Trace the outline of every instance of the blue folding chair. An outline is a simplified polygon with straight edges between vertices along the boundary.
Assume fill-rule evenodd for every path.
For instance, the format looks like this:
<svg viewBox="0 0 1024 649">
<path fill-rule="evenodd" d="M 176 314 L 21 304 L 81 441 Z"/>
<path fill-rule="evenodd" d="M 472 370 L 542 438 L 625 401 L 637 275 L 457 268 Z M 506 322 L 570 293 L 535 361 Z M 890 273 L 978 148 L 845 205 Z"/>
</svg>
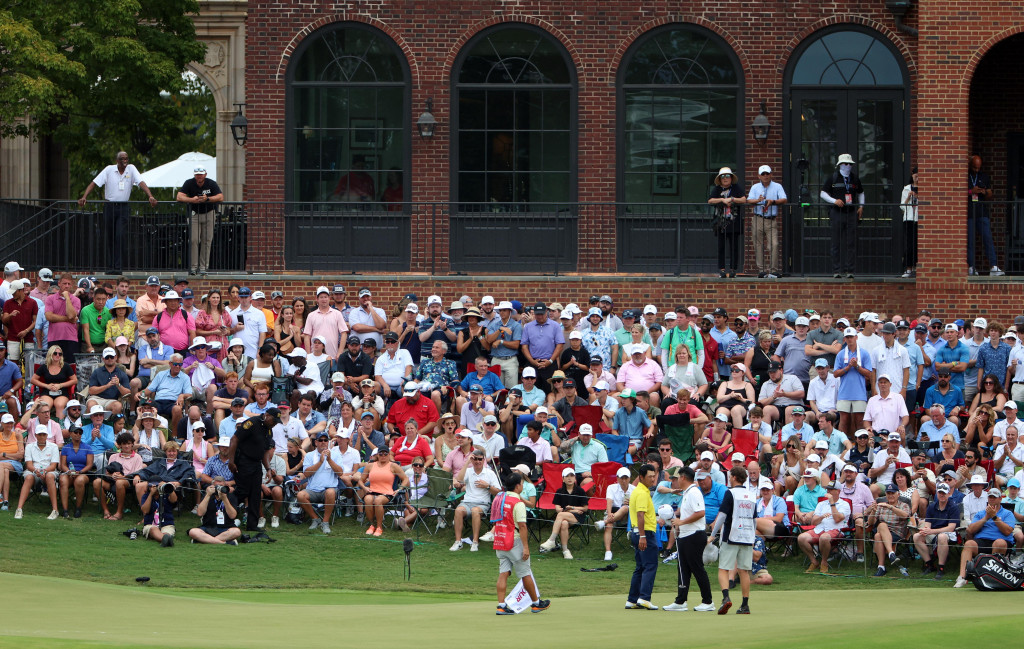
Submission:
<svg viewBox="0 0 1024 649">
<path fill-rule="evenodd" d="M 534 420 L 535 416 L 532 414 L 525 414 L 517 417 L 512 435 L 513 439 L 510 443 L 515 444 L 521 435 L 522 432 L 527 423 Z"/>
<path fill-rule="evenodd" d="M 606 446 L 607 452 L 608 460 L 624 465 L 633 464 L 632 457 L 629 455 L 628 450 L 630 439 L 626 436 L 609 434 L 607 433 L 599 433 L 595 435 L 595 440 L 600 442 Z"/>
</svg>

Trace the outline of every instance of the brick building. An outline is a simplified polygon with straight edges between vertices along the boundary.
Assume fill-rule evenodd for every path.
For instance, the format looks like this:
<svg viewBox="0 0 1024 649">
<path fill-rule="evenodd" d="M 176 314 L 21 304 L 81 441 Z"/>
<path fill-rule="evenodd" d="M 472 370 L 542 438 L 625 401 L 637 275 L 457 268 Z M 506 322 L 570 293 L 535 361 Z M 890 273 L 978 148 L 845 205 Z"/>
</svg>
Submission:
<svg viewBox="0 0 1024 649">
<path fill-rule="evenodd" d="M 245 7 L 245 96 L 249 138 L 245 149 L 246 271 L 271 275 L 243 279 L 253 287 L 283 284 L 301 290 L 350 272 L 364 275 L 345 284 L 368 284 L 387 300 L 411 291 L 476 294 L 506 287 L 509 296 L 583 301 L 591 293 L 610 293 L 625 300 L 744 307 L 755 301 L 829 307 L 849 313 L 874 305 L 893 313 L 928 307 L 940 315 L 1009 317 L 1023 312 L 1018 274 L 1024 274 L 1024 222 L 1016 212 L 1024 181 L 1024 121 L 1019 108 L 1024 89 L 1024 7 L 1006 4 L 871 0 L 859 4 L 776 0 L 756 4 L 728 1 L 709 6 L 676 2 L 553 3 L 528 0 L 269 2 L 250 0 Z M 720 166 L 732 167 L 744 189 L 756 182 L 759 165 L 769 164 L 791 198 L 781 228 L 785 279 L 766 284 L 750 277 L 754 255 L 747 226 L 740 278 L 720 281 L 706 198 Z M 853 154 L 870 203 L 858 230 L 856 280 L 831 280 L 828 215 L 817 195 L 823 179 L 844 151 Z M 981 154 L 996 191 L 991 211 L 998 260 L 1009 277 L 984 276 L 988 261 L 978 245 L 980 277 L 966 277 L 964 175 L 968 155 Z M 916 278 L 904 279 L 900 194 L 914 166 L 920 167 L 919 263 Z M 418 123 L 427 112 L 437 122 L 431 137 L 420 137 Z M 771 128 L 762 140 L 753 132 L 762 112 Z M 219 0 L 204 0 L 203 14 L 215 14 Z"/>
<path fill-rule="evenodd" d="M 779 289 L 703 280 L 711 294 L 779 292 L 803 299 L 892 296 L 892 286 L 871 275 L 899 275 L 897 201 L 914 165 L 921 166 L 920 262 L 916 279 L 900 282 L 896 292 L 906 304 L 975 313 L 1018 314 L 1020 287 L 1012 278 L 965 277 L 963 174 L 970 151 L 983 155 L 999 200 L 1015 200 L 1020 174 L 1018 97 L 1022 94 L 1024 7 L 914 1 L 899 21 L 899 2 L 809 3 L 778 0 L 759 4 L 725 2 L 708 9 L 691 3 L 648 2 L 556 3 L 521 0 L 498 2 L 368 2 L 290 3 L 250 2 L 247 26 L 248 145 L 246 199 L 262 201 L 334 201 L 358 200 L 345 193 L 367 176 L 383 188 L 390 170 L 400 171 L 395 196 L 410 202 L 398 220 L 313 209 L 288 216 L 271 211 L 249 230 L 258 248 L 249 265 L 274 270 L 333 267 L 446 275 L 452 272 L 511 275 L 524 272 L 567 273 L 588 284 L 636 272 L 635 282 L 656 282 L 659 275 L 714 272 L 713 241 L 693 204 L 703 202 L 719 166 L 731 166 L 748 188 L 760 164 L 771 164 L 794 204 L 784 245 L 787 268 L 793 275 L 826 275 L 828 236 L 817 190 L 841 151 L 855 155 L 870 205 L 860 232 L 857 279 L 852 286 L 827 280 L 784 282 Z M 1010 205 L 992 205 L 999 265 L 1023 272 L 1015 250 L 1024 241 Z M 438 124 L 432 138 L 420 138 L 415 122 L 428 104 Z M 756 139 L 751 127 L 763 104 L 771 129 L 766 141 Z M 360 239 L 359 231 L 373 225 L 388 254 Z M 329 231 L 347 218 L 357 226 L 338 225 L 338 246 Z"/>
</svg>

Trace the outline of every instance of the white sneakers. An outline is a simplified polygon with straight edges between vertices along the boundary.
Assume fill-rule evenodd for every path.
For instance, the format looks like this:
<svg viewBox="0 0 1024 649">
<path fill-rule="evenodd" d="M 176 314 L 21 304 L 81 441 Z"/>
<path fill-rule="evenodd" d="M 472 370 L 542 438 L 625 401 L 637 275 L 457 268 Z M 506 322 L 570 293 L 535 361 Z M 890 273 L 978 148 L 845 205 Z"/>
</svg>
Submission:
<svg viewBox="0 0 1024 649">
<path fill-rule="evenodd" d="M 274 516 L 272 517 L 271 526 L 273 528 L 278 528 L 279 526 L 279 518 L 278 516 Z"/>
<path fill-rule="evenodd" d="M 962 576 L 958 576 L 955 583 L 953 587 L 958 589 L 964 587 L 968 583 L 966 579 Z"/>
<path fill-rule="evenodd" d="M 688 611 L 687 603 L 684 602 L 683 604 L 672 603 L 663 607 L 663 610 L 668 611 Z"/>
<path fill-rule="evenodd" d="M 695 606 L 694 612 L 712 612 L 716 610 L 716 609 L 713 603 L 709 604 L 702 604 Z"/>
<path fill-rule="evenodd" d="M 607 550 L 604 554 L 604 561 L 608 561 L 612 560 L 613 556 L 612 552 Z"/>
<path fill-rule="evenodd" d="M 638 599 L 636 603 L 636 607 L 648 610 L 658 610 L 659 608 L 658 606 L 654 605 L 649 601 L 641 599 Z"/>
<path fill-rule="evenodd" d="M 48 515 L 47 519 L 50 520 L 56 520 L 59 516 L 59 514 L 57 510 L 52 510 L 50 514 Z"/>
<path fill-rule="evenodd" d="M 331 529 L 329 523 L 325 520 L 324 519 L 321 523 L 320 528 L 323 533 L 328 535 L 331 533 Z"/>
<path fill-rule="evenodd" d="M 471 545 L 470 550 L 471 552 L 475 552 L 479 551 L 479 543 L 474 541 Z"/>
<path fill-rule="evenodd" d="M 316 530 L 320 527 L 321 519 L 314 518 L 311 522 L 311 523 L 308 529 L 311 531 Z"/>
<path fill-rule="evenodd" d="M 482 542 L 486 542 L 491 543 L 494 539 L 494 534 L 493 529 L 492 529 L 478 539 Z"/>
<path fill-rule="evenodd" d="M 1006 273 L 997 266 L 992 266 L 990 270 L 990 276 L 1004 276 Z"/>
<path fill-rule="evenodd" d="M 23 517 L 23 512 L 22 508 L 17 508 L 14 515 L 14 519 L 22 519 Z"/>
<path fill-rule="evenodd" d="M 556 540 L 550 539 L 540 544 L 539 548 L 541 552 L 548 552 L 554 549 L 556 545 Z"/>
<path fill-rule="evenodd" d="M 563 549 L 563 558 L 569 560 L 573 559 L 573 556 L 569 550 L 570 549 Z"/>
<path fill-rule="evenodd" d="M 264 529 L 266 525 L 266 518 L 261 516 L 258 520 L 257 527 L 260 529 Z"/>
<path fill-rule="evenodd" d="M 463 545 L 461 540 L 456 540 L 450 548 L 450 551 L 454 552 L 460 550 L 462 546 Z"/>
</svg>

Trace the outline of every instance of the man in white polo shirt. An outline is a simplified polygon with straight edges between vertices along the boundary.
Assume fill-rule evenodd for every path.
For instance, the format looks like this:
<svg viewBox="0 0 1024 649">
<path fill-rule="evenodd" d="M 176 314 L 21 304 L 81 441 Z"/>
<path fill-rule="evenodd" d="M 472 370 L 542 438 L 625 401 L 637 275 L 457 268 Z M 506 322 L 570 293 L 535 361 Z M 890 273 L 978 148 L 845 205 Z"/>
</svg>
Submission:
<svg viewBox="0 0 1024 649">
<path fill-rule="evenodd" d="M 111 251 L 110 269 L 120 274 L 122 267 L 123 234 L 128 230 L 129 202 L 132 186 L 138 186 L 147 194 L 150 205 L 156 207 L 157 200 L 141 177 L 140 173 L 134 165 L 130 164 L 128 155 L 124 150 L 116 154 L 116 164 L 106 166 L 90 183 L 78 201 L 79 207 L 84 207 L 91 191 L 96 187 L 103 187 L 106 202 L 104 206 L 104 239 L 107 249 Z"/>
</svg>

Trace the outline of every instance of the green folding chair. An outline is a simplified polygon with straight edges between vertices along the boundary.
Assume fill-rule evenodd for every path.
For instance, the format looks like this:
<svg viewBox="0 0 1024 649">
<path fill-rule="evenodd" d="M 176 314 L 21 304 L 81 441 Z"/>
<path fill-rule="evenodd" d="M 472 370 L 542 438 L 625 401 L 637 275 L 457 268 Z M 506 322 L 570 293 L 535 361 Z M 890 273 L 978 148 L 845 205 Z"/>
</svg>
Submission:
<svg viewBox="0 0 1024 649">
<path fill-rule="evenodd" d="M 442 469 L 432 467 L 425 470 L 428 480 L 426 493 L 420 498 L 409 501 L 409 505 L 417 509 L 432 509 L 437 511 L 437 521 L 444 521 L 446 525 L 450 523 L 449 517 L 453 512 L 458 501 L 464 493 L 453 493 L 453 475 Z M 422 526 L 433 536 L 440 527 L 436 521 L 432 529 L 430 525 L 428 516 L 421 516 L 416 517 L 413 528 L 417 530 Z"/>
</svg>

